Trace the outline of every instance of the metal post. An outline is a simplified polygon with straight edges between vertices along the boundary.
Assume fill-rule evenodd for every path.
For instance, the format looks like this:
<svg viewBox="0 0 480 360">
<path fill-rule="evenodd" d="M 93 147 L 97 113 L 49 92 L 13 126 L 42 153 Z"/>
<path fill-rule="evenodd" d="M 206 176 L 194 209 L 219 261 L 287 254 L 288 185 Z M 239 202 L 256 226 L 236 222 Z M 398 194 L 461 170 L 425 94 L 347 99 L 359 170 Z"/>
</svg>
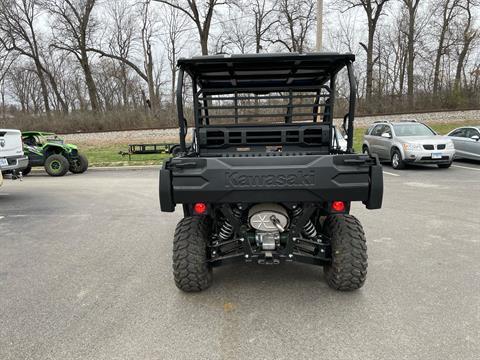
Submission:
<svg viewBox="0 0 480 360">
<path fill-rule="evenodd" d="M 182 152 L 186 152 L 186 143 L 185 138 L 186 136 L 185 121 L 183 109 L 183 91 L 184 71 L 181 67 L 178 74 L 177 89 L 177 110 L 178 114 L 179 128 L 180 146 Z"/>
<path fill-rule="evenodd" d="M 317 22 L 316 43 L 316 51 L 320 52 L 323 48 L 323 0 L 317 0 Z"/>
<path fill-rule="evenodd" d="M 354 73 L 353 66 L 352 62 L 349 61 L 347 64 L 348 75 L 349 79 L 350 89 L 349 110 L 348 117 L 348 121 L 347 136 L 348 134 L 347 143 L 347 152 L 352 153 L 354 152 L 353 148 L 354 126 L 355 110 L 357 91 L 357 85 Z"/>
</svg>

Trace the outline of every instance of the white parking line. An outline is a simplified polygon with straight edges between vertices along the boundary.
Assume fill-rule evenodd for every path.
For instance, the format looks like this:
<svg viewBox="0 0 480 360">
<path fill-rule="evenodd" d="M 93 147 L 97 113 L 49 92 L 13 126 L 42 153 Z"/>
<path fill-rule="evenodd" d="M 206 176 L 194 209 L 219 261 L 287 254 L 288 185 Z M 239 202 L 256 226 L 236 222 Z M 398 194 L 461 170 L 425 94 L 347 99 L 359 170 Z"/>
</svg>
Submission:
<svg viewBox="0 0 480 360">
<path fill-rule="evenodd" d="M 452 165 L 452 167 L 454 167 L 466 169 L 477 171 L 480 171 L 480 168 L 475 168 L 463 166 L 456 165 Z"/>
<path fill-rule="evenodd" d="M 397 174 L 384 171 L 383 172 L 383 173 L 389 175 L 397 177 L 399 177 L 401 176 Z"/>
</svg>

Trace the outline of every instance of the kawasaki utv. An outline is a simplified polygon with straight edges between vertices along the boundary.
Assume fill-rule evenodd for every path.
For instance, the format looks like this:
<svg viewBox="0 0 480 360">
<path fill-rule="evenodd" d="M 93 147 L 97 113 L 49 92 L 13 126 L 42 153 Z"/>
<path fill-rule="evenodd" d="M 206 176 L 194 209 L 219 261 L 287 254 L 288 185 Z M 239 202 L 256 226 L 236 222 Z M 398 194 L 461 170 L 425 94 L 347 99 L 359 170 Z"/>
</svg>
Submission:
<svg viewBox="0 0 480 360">
<path fill-rule="evenodd" d="M 51 176 L 56 177 L 63 176 L 69 171 L 75 174 L 80 174 L 85 172 L 88 168 L 88 160 L 86 156 L 79 152 L 76 145 L 66 144 L 63 139 L 59 138 L 56 134 L 52 133 L 32 131 L 22 133 L 25 154 L 29 157 L 29 164 L 27 168 L 23 170 L 23 176 L 28 175 L 33 167 L 44 167 L 46 172 Z"/>
<path fill-rule="evenodd" d="M 184 217 L 178 224 L 174 235 L 173 258 L 174 279 L 178 288 L 186 292 L 200 291 L 209 287 L 212 281 L 212 268 L 237 261 L 262 264 L 276 264 L 295 261 L 322 266 L 328 285 L 337 290 L 356 290 L 364 284 L 367 271 L 367 252 L 365 235 L 360 222 L 349 213 L 352 201 L 361 201 L 369 209 L 381 209 L 383 193 L 383 174 L 378 158 L 365 154 L 355 154 L 353 150 L 354 114 L 356 91 L 353 69 L 354 55 L 328 54 L 277 54 L 273 55 L 209 56 L 178 60 L 179 72 L 177 95 L 181 152 L 165 163 L 160 172 L 160 202 L 162 212 L 174 212 L 176 204 L 182 204 Z M 338 132 L 333 123 L 337 73 L 346 68 L 350 87 L 348 109 L 342 127 L 347 139 L 346 149 L 339 146 Z M 193 143 L 186 145 L 187 123 L 183 102 L 193 100 L 189 113 L 193 113 Z M 193 89 L 192 95 L 184 94 L 185 89 Z M 192 81 L 185 87 L 186 74 Z"/>
</svg>

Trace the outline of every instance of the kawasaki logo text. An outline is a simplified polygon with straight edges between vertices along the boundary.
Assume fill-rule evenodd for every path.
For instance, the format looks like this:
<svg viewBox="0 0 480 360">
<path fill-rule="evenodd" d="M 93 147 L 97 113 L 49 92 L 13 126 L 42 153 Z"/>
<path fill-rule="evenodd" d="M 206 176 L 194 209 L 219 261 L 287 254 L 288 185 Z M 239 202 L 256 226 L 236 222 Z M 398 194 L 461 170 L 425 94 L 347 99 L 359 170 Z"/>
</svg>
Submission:
<svg viewBox="0 0 480 360">
<path fill-rule="evenodd" d="M 304 187 L 314 186 L 315 182 L 315 171 L 299 171 L 294 173 L 274 175 L 270 174 L 260 175 L 247 175 L 236 172 L 230 172 L 226 171 L 226 187 L 238 188 L 239 187 L 287 187 L 306 186 Z"/>
</svg>

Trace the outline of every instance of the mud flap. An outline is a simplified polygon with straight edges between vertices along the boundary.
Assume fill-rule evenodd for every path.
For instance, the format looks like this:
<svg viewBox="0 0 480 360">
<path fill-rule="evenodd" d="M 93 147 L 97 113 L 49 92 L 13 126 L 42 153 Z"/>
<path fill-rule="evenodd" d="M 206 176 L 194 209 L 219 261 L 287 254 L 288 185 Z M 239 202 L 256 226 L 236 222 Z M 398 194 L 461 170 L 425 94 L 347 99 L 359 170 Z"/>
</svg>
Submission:
<svg viewBox="0 0 480 360">
<path fill-rule="evenodd" d="M 376 165 L 371 166 L 370 171 L 370 177 L 369 196 L 367 202 L 364 203 L 367 209 L 380 209 L 382 205 L 383 199 L 383 170 L 381 165 L 377 156 L 375 154 L 376 160 Z"/>
<path fill-rule="evenodd" d="M 165 162 L 160 172 L 160 177 L 159 193 L 160 199 L 161 211 L 166 212 L 175 212 L 175 204 L 173 200 L 172 185 L 171 171 L 166 169 L 165 166 Z"/>
</svg>

